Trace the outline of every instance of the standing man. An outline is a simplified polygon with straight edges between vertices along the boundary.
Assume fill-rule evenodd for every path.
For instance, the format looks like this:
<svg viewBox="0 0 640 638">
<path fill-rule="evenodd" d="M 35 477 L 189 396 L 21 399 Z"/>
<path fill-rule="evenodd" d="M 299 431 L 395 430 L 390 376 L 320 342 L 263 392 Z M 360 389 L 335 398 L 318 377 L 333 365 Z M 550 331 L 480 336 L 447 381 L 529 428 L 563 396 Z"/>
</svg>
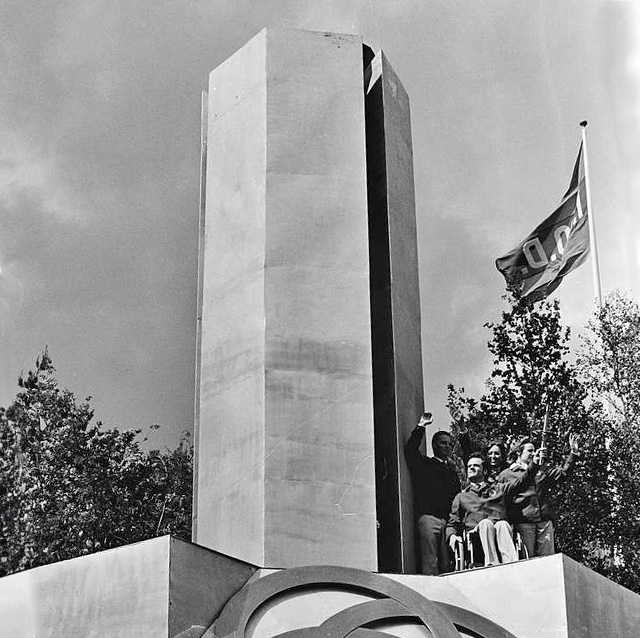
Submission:
<svg viewBox="0 0 640 638">
<path fill-rule="evenodd" d="M 405 448 L 405 454 L 412 477 L 414 492 L 420 547 L 422 574 L 435 575 L 448 571 L 449 558 L 445 534 L 447 520 L 454 497 L 460 490 L 460 483 L 456 472 L 450 460 L 451 446 L 451 435 L 445 431 L 437 431 L 432 438 L 433 457 L 424 456 L 419 449 L 425 435 L 426 426 L 432 422 L 432 414 L 424 413 L 407 442 Z"/>
<path fill-rule="evenodd" d="M 576 457 L 580 457 L 580 443 L 578 435 L 570 434 L 569 439 L 570 452 L 562 466 L 552 466 L 544 464 L 534 475 L 533 480 L 514 493 L 508 511 L 508 519 L 520 534 L 530 557 L 551 555 L 555 552 L 554 537 L 554 520 L 556 515 L 552 492 L 558 483 L 564 480 L 572 467 Z M 499 475 L 498 481 L 509 483 L 521 477 L 534 453 L 534 444 L 527 438 L 523 438 L 511 449 L 517 456 L 516 461 Z"/>
</svg>

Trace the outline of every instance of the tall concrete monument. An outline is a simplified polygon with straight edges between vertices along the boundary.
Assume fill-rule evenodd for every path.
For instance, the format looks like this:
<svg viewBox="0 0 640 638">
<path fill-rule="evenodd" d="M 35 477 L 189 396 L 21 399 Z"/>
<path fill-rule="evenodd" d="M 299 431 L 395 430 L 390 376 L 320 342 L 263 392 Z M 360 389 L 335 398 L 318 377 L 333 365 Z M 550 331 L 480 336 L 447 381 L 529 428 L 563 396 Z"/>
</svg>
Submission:
<svg viewBox="0 0 640 638">
<path fill-rule="evenodd" d="M 281 567 L 328 563 L 398 573 L 415 569 L 410 485 L 401 450 L 405 434 L 413 427 L 423 407 L 419 295 L 409 102 L 405 90 L 382 54 L 375 55 L 357 36 L 287 30 L 263 31 L 211 73 L 204 111 L 200 294 L 201 312 L 196 409 L 197 478 L 194 501 L 194 542 L 257 565 Z"/>
</svg>

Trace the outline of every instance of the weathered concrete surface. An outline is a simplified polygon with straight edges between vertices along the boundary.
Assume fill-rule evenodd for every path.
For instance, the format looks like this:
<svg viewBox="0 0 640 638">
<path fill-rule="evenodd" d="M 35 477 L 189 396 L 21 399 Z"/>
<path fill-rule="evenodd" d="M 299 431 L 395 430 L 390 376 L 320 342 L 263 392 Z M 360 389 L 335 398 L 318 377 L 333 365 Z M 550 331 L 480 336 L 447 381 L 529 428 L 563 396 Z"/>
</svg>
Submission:
<svg viewBox="0 0 640 638">
<path fill-rule="evenodd" d="M 384 109 L 389 227 L 395 382 L 396 391 L 395 419 L 392 425 L 397 437 L 396 462 L 398 469 L 399 513 L 399 532 L 402 543 L 400 571 L 411 574 L 416 569 L 415 555 L 413 499 L 409 472 L 404 456 L 404 444 L 424 408 L 422 361 L 420 298 L 419 292 L 417 238 L 413 173 L 413 159 L 409 99 L 399 79 L 382 52 L 382 81 Z"/>
<path fill-rule="evenodd" d="M 566 600 L 568 633 L 569 638 L 589 638 L 593 636 L 615 636 L 626 637 L 640 634 L 640 597 L 634 593 L 591 571 L 565 556 L 561 556 L 563 569 Z"/>
<path fill-rule="evenodd" d="M 358 37 L 287 30 L 263 31 L 210 75 L 201 373 L 195 542 L 258 565 L 273 567 L 328 563 L 371 569 L 377 568 L 372 379 L 362 45 Z"/>
<path fill-rule="evenodd" d="M 0 637 L 5 638 L 58 638 L 77 638 L 94 635 L 110 636 L 139 635 L 167 636 L 168 602 L 169 537 L 41 567 L 0 579 Z"/>
<path fill-rule="evenodd" d="M 265 345 L 264 334 L 264 268 L 266 161 L 266 33 L 262 32 L 247 44 L 242 51 L 219 67 L 211 78 L 209 92 L 206 217 L 204 230 L 203 289 L 199 421 L 196 425 L 197 463 L 194 541 L 260 565 L 264 556 L 264 428 L 265 395 L 264 372 Z M 226 542 L 210 542 L 215 529 Z"/>
<path fill-rule="evenodd" d="M 202 547 L 171 538 L 169 552 L 168 607 L 168 636 L 171 638 L 195 625 L 207 626 L 214 620 L 231 596 L 239 590 L 256 571 L 255 567 Z"/>
<path fill-rule="evenodd" d="M 254 567 L 208 550 L 164 535 L 156 539 L 30 570 L 0 579 L 0 638 L 116 638 L 171 638 L 197 624 L 207 625 L 214 619 L 227 601 L 255 571 Z"/>
<path fill-rule="evenodd" d="M 0 579 L 0 638 L 145 638 L 201 636 L 241 587 L 278 570 L 264 570 L 171 537 L 160 538 L 51 565 Z M 412 589 L 432 601 L 457 605 L 499 624 L 519 638 L 590 638 L 599 636 L 634 637 L 640 624 L 640 597 L 562 555 L 435 577 L 394 574 L 385 576 Z M 365 590 L 318 584 L 279 595 L 256 612 L 249 623 L 251 638 L 266 638 L 294 629 L 318 625 L 341 610 L 372 598 Z M 417 626 L 395 621 L 387 627 L 376 626 L 402 638 L 425 638 Z"/>
<path fill-rule="evenodd" d="M 564 556 L 559 554 L 553 556 L 436 577 L 417 575 L 388 574 L 387 577 L 406 585 L 431 600 L 455 605 L 474 612 L 493 621 L 520 638 L 593 638 L 603 636 L 629 637 L 637 635 L 640 624 L 640 597 Z M 366 601 L 367 596 L 351 591 L 336 591 L 335 587 L 315 587 L 309 590 L 294 592 L 281 596 L 277 605 L 270 605 L 252 626 L 252 638 L 267 638 L 290 630 L 317 625 L 347 607 Z M 424 630 L 414 624 L 394 622 L 375 628 L 403 638 L 425 638 Z M 260 570 L 253 578 L 267 576 L 271 570 Z"/>
<path fill-rule="evenodd" d="M 520 638 L 563 638 L 568 636 L 566 601 L 565 592 L 565 577 L 562 554 L 549 557 L 534 559 L 488 568 L 470 570 L 445 576 L 445 580 L 473 601 L 483 614 L 506 628 Z M 583 568 L 585 572 L 581 588 L 589 586 L 596 574 Z M 594 632 L 593 637 L 600 635 Z"/>
<path fill-rule="evenodd" d="M 421 324 L 411 125 L 409 99 L 399 79 L 381 51 L 371 62 L 371 76 L 366 97 L 366 123 L 373 342 L 377 497 L 379 529 L 379 570 L 409 573 L 416 572 L 413 504 L 411 480 L 403 453 L 404 444 L 424 408 L 422 363 Z"/>
<path fill-rule="evenodd" d="M 319 625 L 330 617 L 347 608 L 371 600 L 372 596 L 359 590 L 318 585 L 279 595 L 276 604 L 267 604 L 255 615 L 256 619 L 250 626 L 251 638 L 269 638 L 291 630 Z M 388 577 L 414 589 L 431 600 L 453 604 L 480 613 L 472 601 L 443 578 L 417 575 L 413 576 L 393 574 Z M 396 621 L 384 626 L 380 623 L 376 623 L 375 629 L 403 638 L 426 638 L 426 631 L 418 625 L 401 621 Z M 271 574 L 274 570 L 259 570 L 252 579 L 262 578 Z"/>
<path fill-rule="evenodd" d="M 590 638 L 604 636 L 628 637 L 637 635 L 640 624 L 640 596 L 616 584 L 563 555 L 557 554 L 549 557 L 538 558 L 493 568 L 479 569 L 446 576 L 445 579 L 467 596 L 481 609 L 483 614 L 497 622 L 520 638 Z"/>
</svg>

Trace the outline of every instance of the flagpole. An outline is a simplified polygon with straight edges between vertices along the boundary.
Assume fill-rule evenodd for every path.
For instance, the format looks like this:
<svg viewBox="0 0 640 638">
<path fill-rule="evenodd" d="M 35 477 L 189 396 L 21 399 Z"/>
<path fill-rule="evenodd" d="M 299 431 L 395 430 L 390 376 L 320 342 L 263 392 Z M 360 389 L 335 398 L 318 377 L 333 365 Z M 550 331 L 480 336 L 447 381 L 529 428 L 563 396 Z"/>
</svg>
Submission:
<svg viewBox="0 0 640 638">
<path fill-rule="evenodd" d="M 583 119 L 580 123 L 582 138 L 584 165 L 588 217 L 588 225 L 590 240 L 592 261 L 592 269 L 594 292 L 595 297 L 598 304 L 598 308 L 602 308 L 602 302 L 600 272 L 595 230 L 594 215 L 591 200 L 591 196 L 586 134 L 587 121 Z"/>
</svg>

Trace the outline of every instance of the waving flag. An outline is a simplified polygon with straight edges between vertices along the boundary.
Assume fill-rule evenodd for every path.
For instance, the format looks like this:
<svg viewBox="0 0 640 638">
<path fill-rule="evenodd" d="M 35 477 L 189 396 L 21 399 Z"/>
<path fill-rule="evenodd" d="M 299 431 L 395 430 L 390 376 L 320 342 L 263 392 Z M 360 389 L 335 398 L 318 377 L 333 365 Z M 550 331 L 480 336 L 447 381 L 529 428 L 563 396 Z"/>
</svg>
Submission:
<svg viewBox="0 0 640 638">
<path fill-rule="evenodd" d="M 574 270 L 585 261 L 589 252 L 589 238 L 587 200 L 583 156 L 583 148 L 581 143 L 568 190 L 565 194 L 559 207 L 516 247 L 496 260 L 496 266 L 508 282 L 516 284 L 519 288 L 522 296 L 535 300 L 543 299 L 557 288 L 565 276 Z"/>
</svg>

